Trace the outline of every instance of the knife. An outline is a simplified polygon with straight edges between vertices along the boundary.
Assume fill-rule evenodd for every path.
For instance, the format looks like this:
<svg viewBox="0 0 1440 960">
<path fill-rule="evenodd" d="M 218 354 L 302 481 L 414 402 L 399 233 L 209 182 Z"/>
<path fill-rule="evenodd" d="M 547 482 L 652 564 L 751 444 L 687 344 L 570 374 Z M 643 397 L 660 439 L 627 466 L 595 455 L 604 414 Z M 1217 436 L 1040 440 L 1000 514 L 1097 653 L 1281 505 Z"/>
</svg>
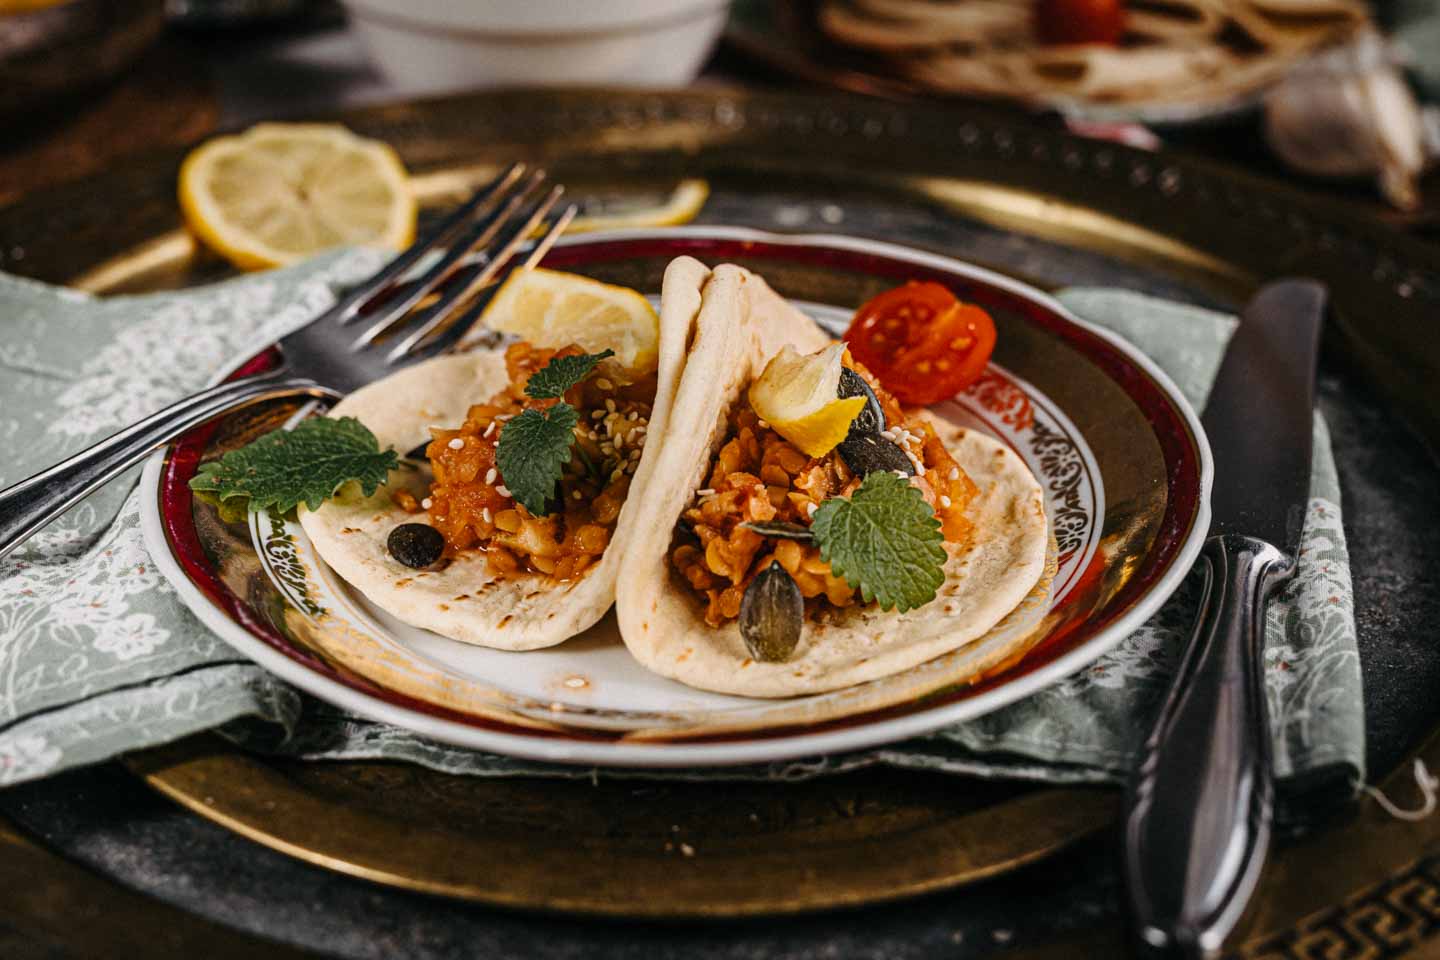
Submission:
<svg viewBox="0 0 1440 960">
<path fill-rule="evenodd" d="M 1135 928 L 1143 950 L 1183 957 L 1213 957 L 1236 925 L 1258 881 L 1270 840 L 1273 785 L 1263 677 L 1264 610 L 1271 593 L 1293 576 L 1309 495 L 1316 356 L 1326 297 L 1325 287 L 1315 281 L 1288 279 L 1266 285 L 1248 304 L 1219 369 L 1202 421 L 1213 451 L 1212 527 L 1201 553 L 1205 582 L 1197 621 L 1125 798 L 1123 870 Z"/>
</svg>

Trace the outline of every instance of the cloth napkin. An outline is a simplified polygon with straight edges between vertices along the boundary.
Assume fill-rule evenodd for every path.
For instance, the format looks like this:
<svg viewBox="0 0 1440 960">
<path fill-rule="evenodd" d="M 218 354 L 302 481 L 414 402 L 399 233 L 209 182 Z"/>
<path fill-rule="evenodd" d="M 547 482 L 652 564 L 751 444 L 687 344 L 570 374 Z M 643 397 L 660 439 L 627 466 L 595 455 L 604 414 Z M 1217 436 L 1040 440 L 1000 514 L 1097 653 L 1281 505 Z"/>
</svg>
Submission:
<svg viewBox="0 0 1440 960">
<path fill-rule="evenodd" d="M 100 490 L 0 564 L 0 785 L 28 780 L 214 728 L 249 748 L 306 758 L 407 760 L 450 772 L 490 776 L 592 776 L 589 770 L 523 761 L 446 746 L 339 710 L 300 693 L 237 654 L 200 624 L 154 568 L 140 534 L 136 471 Z M 374 253 L 354 251 L 184 292 L 100 299 L 0 274 L 0 487 L 15 482 L 202 385 L 218 370 L 323 310 L 340 286 L 366 276 L 379 263 Z M 605 775 L 685 778 L 795 779 L 875 764 L 1059 783 L 1123 781 L 1175 667 L 1196 607 L 1196 575 L 1151 620 L 1089 668 L 1004 710 L 884 749 L 735 769 L 681 772 L 605 771 Z M 1298 577 L 1268 609 L 1266 675 L 1276 776 L 1294 783 L 1319 777 L 1348 791 L 1364 779 L 1364 734 L 1360 673 L 1338 483 L 1325 424 L 1316 416 L 1312 489 Z M 1131 340 L 1166 370 L 1193 404 L 1202 407 L 1235 321 L 1222 314 L 1121 291 L 1076 288 L 1060 294 L 1072 311 Z"/>
</svg>

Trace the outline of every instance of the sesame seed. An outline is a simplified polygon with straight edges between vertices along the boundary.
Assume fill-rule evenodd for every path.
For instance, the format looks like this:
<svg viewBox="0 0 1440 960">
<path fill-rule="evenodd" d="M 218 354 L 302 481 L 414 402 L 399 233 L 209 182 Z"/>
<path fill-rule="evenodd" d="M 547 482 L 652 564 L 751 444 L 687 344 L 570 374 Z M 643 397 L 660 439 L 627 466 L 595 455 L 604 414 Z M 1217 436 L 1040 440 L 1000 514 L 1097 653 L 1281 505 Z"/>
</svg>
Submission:
<svg viewBox="0 0 1440 960">
<path fill-rule="evenodd" d="M 426 497 L 421 501 L 421 505 L 423 509 L 429 510 L 432 506 L 432 498 Z"/>
<path fill-rule="evenodd" d="M 502 415 L 497 415 L 494 419 L 499 422 L 503 423 L 511 419 L 516 415 L 513 414 L 500 414 Z"/>
<path fill-rule="evenodd" d="M 679 846 L 682 855 L 688 858 L 694 856 L 695 852 L 694 847 L 687 843 L 682 842 Z"/>
<path fill-rule="evenodd" d="M 503 497 L 510 498 L 512 495 L 509 489 L 505 485 L 501 484 L 496 487 L 496 492 L 500 494 Z"/>
<path fill-rule="evenodd" d="M 624 474 L 623 469 L 617 468 L 612 473 L 610 476 L 610 482 L 618 481 Z"/>
<path fill-rule="evenodd" d="M 610 390 L 614 389 L 614 384 L 607 378 L 600 377 L 596 381 L 596 386 L 602 390 Z"/>
<path fill-rule="evenodd" d="M 881 431 L 880 436 L 885 439 L 892 441 L 895 441 L 896 437 L 893 429 L 886 428 L 888 429 Z"/>
<path fill-rule="evenodd" d="M 958 467 L 952 467 L 948 474 L 948 479 L 952 481 L 958 479 L 960 472 Z"/>
<path fill-rule="evenodd" d="M 648 426 L 643 424 L 636 427 L 634 431 L 635 435 L 645 435 L 648 431 Z"/>
<path fill-rule="evenodd" d="M 617 411 L 615 401 L 612 399 L 606 399 L 605 404 L 606 410 L 610 413 L 616 413 Z"/>
<path fill-rule="evenodd" d="M 497 425 L 496 421 L 492 420 L 487 426 L 483 434 L 483 438 L 488 438 L 495 432 Z"/>
<path fill-rule="evenodd" d="M 458 437 L 450 439 L 447 445 L 451 450 L 459 450 L 464 448 L 465 444 L 464 440 Z"/>
<path fill-rule="evenodd" d="M 896 476 L 903 478 L 908 479 L 907 474 L 903 471 L 897 469 L 892 471 Z"/>
<path fill-rule="evenodd" d="M 576 490 L 572 492 L 572 498 L 578 501 L 583 499 L 583 495 L 580 490 Z"/>
<path fill-rule="evenodd" d="M 485 523 L 492 523 L 492 518 L 491 513 L 488 507 L 482 508 L 482 517 Z"/>
<path fill-rule="evenodd" d="M 763 429 L 768 429 L 769 425 L 767 421 L 763 419 L 758 419 L 757 422 L 758 426 Z"/>
<path fill-rule="evenodd" d="M 498 475 L 496 468 L 492 468 L 488 469 L 484 481 L 487 484 L 493 484 L 495 481 Z"/>
<path fill-rule="evenodd" d="M 605 416 L 605 411 L 597 409 L 591 412 L 590 418 L 595 420 L 599 420 Z"/>
<path fill-rule="evenodd" d="M 703 488 L 696 491 L 696 496 L 708 496 L 713 495 L 717 492 L 712 488 Z"/>
<path fill-rule="evenodd" d="M 942 508 L 948 509 L 952 506 L 952 502 L 950 496 L 942 495 L 939 499 Z"/>
<path fill-rule="evenodd" d="M 585 677 L 579 676 L 570 676 L 563 681 L 565 686 L 572 689 L 580 689 L 588 686 L 588 682 Z"/>
<path fill-rule="evenodd" d="M 611 442 L 606 442 L 600 446 L 601 452 L 606 455 L 615 455 L 615 447 Z"/>
<path fill-rule="evenodd" d="M 813 517 L 818 509 L 818 505 L 812 502 L 806 504 L 806 508 L 807 516 Z"/>
</svg>

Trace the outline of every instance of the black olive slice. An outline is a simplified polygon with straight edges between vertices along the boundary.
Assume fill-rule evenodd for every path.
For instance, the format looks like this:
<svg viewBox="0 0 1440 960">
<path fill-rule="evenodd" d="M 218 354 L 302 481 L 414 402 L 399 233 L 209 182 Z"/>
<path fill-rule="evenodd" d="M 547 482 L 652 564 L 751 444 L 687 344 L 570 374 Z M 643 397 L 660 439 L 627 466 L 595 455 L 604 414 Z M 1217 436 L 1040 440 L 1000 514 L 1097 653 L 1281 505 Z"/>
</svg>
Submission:
<svg viewBox="0 0 1440 960">
<path fill-rule="evenodd" d="M 837 446 L 836 450 L 853 474 L 862 478 L 873 472 L 882 471 L 899 471 L 908 477 L 916 474 L 915 466 L 909 457 L 897 444 L 880 436 L 862 436 L 858 437 L 848 437 Z"/>
<path fill-rule="evenodd" d="M 404 523 L 393 528 L 387 539 L 387 550 L 398 562 L 414 569 L 421 569 L 431 566 L 440 559 L 444 548 L 444 536 L 433 527 L 422 523 Z"/>
<path fill-rule="evenodd" d="M 858 373 L 847 367 L 842 367 L 836 396 L 842 399 L 857 396 L 867 397 L 867 403 L 852 422 L 847 435 L 847 440 L 865 436 L 878 436 L 886 427 L 886 420 L 878 399 L 869 385 Z"/>
<path fill-rule="evenodd" d="M 744 522 L 738 525 L 764 536 L 790 539 L 798 541 L 813 541 L 813 534 L 809 528 L 798 524 L 780 521 L 756 521 L 754 522 Z"/>
<path fill-rule="evenodd" d="M 777 563 L 772 563 L 757 574 L 746 589 L 739 610 L 739 630 L 748 650 L 755 661 L 778 662 L 786 660 L 792 655 L 799 641 L 803 626 L 804 604 L 800 589 L 791 576 Z"/>
</svg>

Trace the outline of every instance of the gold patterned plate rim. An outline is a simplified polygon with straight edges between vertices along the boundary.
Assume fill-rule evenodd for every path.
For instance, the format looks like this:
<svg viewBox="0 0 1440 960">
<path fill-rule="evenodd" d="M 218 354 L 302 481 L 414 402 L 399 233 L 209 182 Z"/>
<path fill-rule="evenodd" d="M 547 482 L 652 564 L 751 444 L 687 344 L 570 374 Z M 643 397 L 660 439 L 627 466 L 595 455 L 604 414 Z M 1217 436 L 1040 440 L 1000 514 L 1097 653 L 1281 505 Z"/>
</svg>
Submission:
<svg viewBox="0 0 1440 960">
<path fill-rule="evenodd" d="M 1034 632 L 1029 652 L 1015 663 L 986 663 L 983 644 L 871 685 L 778 705 L 762 700 L 747 716 L 694 706 L 695 692 L 666 680 L 659 711 L 591 710 L 586 701 L 528 690 L 518 699 L 498 661 L 481 668 L 468 691 L 463 673 L 436 671 L 435 646 L 420 652 L 379 617 L 351 616 L 334 631 L 335 617 L 312 617 L 320 642 L 300 643 L 228 588 L 195 534 L 195 504 L 186 485 L 216 428 L 201 428 L 151 460 L 142 479 L 142 527 L 158 566 L 198 617 L 240 651 L 296 686 L 348 710 L 455 745 L 541 761 L 624 767 L 689 767 L 763 762 L 855 750 L 911 737 L 1000 708 L 1067 676 L 1100 656 L 1153 613 L 1186 574 L 1208 528 L 1209 454 L 1197 417 L 1162 370 L 1118 338 L 1075 318 L 1050 297 L 1011 278 L 943 256 L 857 238 L 783 235 L 736 228 L 697 227 L 625 231 L 571 238 L 553 251 L 547 263 L 565 269 L 584 269 L 637 258 L 666 260 L 687 253 L 715 262 L 731 259 L 832 271 L 888 280 L 936 279 L 1023 327 L 1039 327 L 1118 386 L 1152 430 L 1165 462 L 1153 485 L 1164 485 L 1163 515 L 1147 543 L 1126 545 L 1136 553 L 1118 564 L 1092 540 L 1062 543 L 1060 600 L 1037 626 L 1044 604 L 1031 603 L 1023 627 Z M 276 559 L 269 569 L 289 608 L 302 613 L 328 581 L 325 603 L 359 609 L 306 552 L 300 527 L 262 519 L 253 526 L 255 556 Z M 1095 470 L 1092 508 L 1097 527 L 1104 521 L 1103 486 L 1084 437 L 1074 430 L 1078 469 Z M 1067 469 L 1047 478 L 1053 516 L 1064 517 L 1078 493 L 1066 485 Z M 1076 590 L 1085 574 L 1104 566 L 1126 570 L 1125 581 Z M 990 671 L 977 682 L 957 684 L 948 677 L 972 672 L 977 661 Z M 1041 470 L 1039 446 L 1056 442 L 1045 436 L 1020 452 Z M 1034 408 L 1051 407 L 1061 424 L 1068 422 L 1059 405 L 1035 390 Z M 1023 381 L 996 365 L 989 374 L 1012 389 Z M 241 370 L 261 368 L 274 357 L 265 352 L 243 363 Z M 555 675 L 596 676 L 594 663 L 577 673 L 560 664 Z M 486 656 L 454 643 L 472 662 Z"/>
</svg>

